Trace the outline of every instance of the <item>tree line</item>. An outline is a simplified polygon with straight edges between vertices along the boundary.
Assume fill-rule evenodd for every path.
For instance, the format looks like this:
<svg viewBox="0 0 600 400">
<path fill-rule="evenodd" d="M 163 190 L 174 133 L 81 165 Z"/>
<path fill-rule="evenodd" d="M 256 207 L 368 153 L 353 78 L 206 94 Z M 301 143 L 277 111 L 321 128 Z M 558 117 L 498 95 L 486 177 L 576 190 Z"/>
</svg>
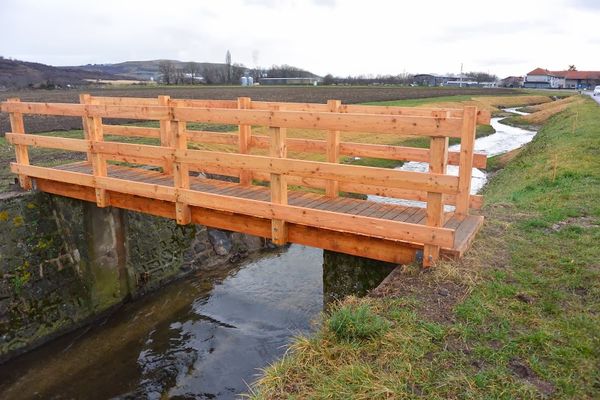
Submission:
<svg viewBox="0 0 600 400">
<path fill-rule="evenodd" d="M 159 73 L 161 82 L 168 85 L 173 84 L 193 84 L 197 83 L 216 84 L 232 84 L 239 83 L 242 76 L 252 77 L 257 83 L 260 78 L 316 77 L 316 75 L 302 69 L 288 65 L 274 65 L 269 68 L 263 68 L 259 67 L 249 68 L 240 63 L 233 63 L 231 52 L 227 50 L 224 64 L 212 63 L 200 63 L 196 62 L 178 63 L 168 60 L 164 60 L 159 63 Z"/>
<path fill-rule="evenodd" d="M 416 84 L 415 78 L 415 74 L 402 73 L 395 75 L 390 74 L 386 75 L 362 75 L 341 77 L 330 74 L 324 75 L 322 83 L 324 85 L 372 85 L 376 84 L 387 85 L 409 85 Z M 472 80 L 479 83 L 484 82 L 494 82 L 499 79 L 496 75 L 484 72 L 469 72 L 463 75 L 465 80 Z M 448 74 L 449 78 L 454 75 Z M 460 79 L 456 76 L 456 80 Z"/>
</svg>

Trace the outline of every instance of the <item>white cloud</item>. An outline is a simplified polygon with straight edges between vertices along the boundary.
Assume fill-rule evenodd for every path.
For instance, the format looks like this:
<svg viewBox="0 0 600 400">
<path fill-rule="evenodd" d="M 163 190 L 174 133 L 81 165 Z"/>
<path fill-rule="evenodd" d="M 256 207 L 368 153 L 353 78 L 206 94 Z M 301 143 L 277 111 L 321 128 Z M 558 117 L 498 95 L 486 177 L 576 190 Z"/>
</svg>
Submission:
<svg viewBox="0 0 600 400">
<path fill-rule="evenodd" d="M 502 75 L 523 74 L 537 65 L 557 70 L 573 63 L 581 69 L 600 69 L 600 59 L 597 54 L 599 9 L 597 0 L 548 0 L 544 2 L 521 0 L 506 0 L 493 9 L 486 3 L 472 0 L 403 2 L 376 0 L 238 0 L 222 1 L 178 0 L 163 1 L 121 0 L 55 0 L 51 2 L 28 0 L 0 0 L 0 21 L 4 34 L 0 44 L 0 55 L 59 65 L 114 62 L 136 59 L 170 58 L 201 61 L 223 62 L 227 48 L 231 50 L 234 61 L 254 66 L 255 62 L 263 66 L 286 63 L 308 69 L 320 74 L 367 74 L 411 72 L 456 72 L 463 62 L 466 70 L 484 70 Z"/>
</svg>

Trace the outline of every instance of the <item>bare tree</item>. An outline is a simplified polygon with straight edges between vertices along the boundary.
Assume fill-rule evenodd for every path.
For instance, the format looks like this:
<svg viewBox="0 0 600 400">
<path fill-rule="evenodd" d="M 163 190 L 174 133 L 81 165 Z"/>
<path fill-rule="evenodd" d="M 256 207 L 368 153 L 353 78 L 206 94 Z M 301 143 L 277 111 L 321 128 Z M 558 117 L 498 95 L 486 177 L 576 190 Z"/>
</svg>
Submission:
<svg viewBox="0 0 600 400">
<path fill-rule="evenodd" d="M 162 80 L 162 81 L 168 85 L 174 83 L 175 79 L 175 68 L 172 62 L 168 60 L 162 60 L 159 64 L 159 72 L 161 76 Z"/>
<path fill-rule="evenodd" d="M 569 64 L 568 71 L 577 71 L 577 69 L 575 65 L 570 65 Z"/>
<path fill-rule="evenodd" d="M 226 82 L 227 78 L 227 72 L 222 64 L 205 64 L 203 71 L 203 75 L 205 79 L 207 84 L 218 84 Z"/>
<path fill-rule="evenodd" d="M 465 74 L 468 78 L 472 79 L 478 82 L 494 82 L 498 80 L 498 78 L 496 75 L 485 72 L 481 72 L 473 71 L 474 72 L 469 72 Z"/>
<path fill-rule="evenodd" d="M 227 50 L 226 55 L 225 62 L 227 69 L 226 73 L 227 79 L 227 83 L 231 83 L 232 73 L 232 61 L 231 54 L 229 50 Z"/>
<path fill-rule="evenodd" d="M 190 83 L 194 85 L 196 78 L 200 76 L 200 66 L 198 63 L 194 62 L 190 62 L 186 64 L 186 71 L 188 75 L 189 73 L 190 79 Z"/>
<path fill-rule="evenodd" d="M 174 80 L 175 84 L 184 84 L 185 82 L 185 73 L 184 68 L 178 67 L 176 67 L 174 73 Z"/>
</svg>

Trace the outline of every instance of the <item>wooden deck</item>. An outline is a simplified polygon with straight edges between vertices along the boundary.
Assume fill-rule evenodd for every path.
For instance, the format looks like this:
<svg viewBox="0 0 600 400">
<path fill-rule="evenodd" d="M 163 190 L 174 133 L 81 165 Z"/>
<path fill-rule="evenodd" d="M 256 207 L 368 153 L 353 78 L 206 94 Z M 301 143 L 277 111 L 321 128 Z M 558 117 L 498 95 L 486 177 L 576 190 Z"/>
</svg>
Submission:
<svg viewBox="0 0 600 400">
<path fill-rule="evenodd" d="M 482 197 L 470 194 L 472 167 L 485 167 L 486 157 L 473 151 L 476 123 L 489 123 L 489 114 L 470 106 L 463 109 L 430 109 L 344 105 L 334 100 L 324 104 L 253 102 L 247 97 L 235 101 L 179 100 L 160 95 L 158 99 L 106 98 L 81 95 L 81 104 L 24 103 L 14 98 L 0 104 L 1 110 L 10 114 L 12 131 L 5 136 L 15 146 L 16 162 L 10 165 L 23 187 L 93 202 L 100 207 L 112 206 L 174 219 L 180 224 L 195 223 L 269 238 L 277 245 L 290 242 L 401 264 L 422 260 L 424 266 L 432 266 L 441 257 L 459 257 L 463 255 L 483 223 L 483 217 L 470 214 L 470 208 L 481 208 Z M 24 134 L 23 114 L 82 116 L 85 138 L 77 139 Z M 422 136 L 430 140 L 429 149 L 340 141 L 340 131 L 358 130 L 380 134 Z M 28 146 L 44 147 L 86 153 L 88 161 L 50 167 L 31 166 L 28 154 Z M 342 164 L 341 156 L 387 158 L 395 160 L 429 162 L 429 172 L 413 172 Z M 403 206 L 340 196 L 341 191 L 426 202 L 424 208 Z M 188 129 L 190 121 L 239 125 L 238 133 L 220 133 Z M 103 117 L 142 119 L 160 121 L 160 128 L 108 125 L 102 122 Z M 324 131 L 325 140 L 287 138 L 287 127 Z M 104 133 L 120 136 L 154 138 L 161 143 L 154 145 L 104 140 Z M 288 147 L 296 152 L 325 153 L 326 162 L 287 158 Z M 230 146 L 228 151 L 196 150 L 187 147 L 190 142 Z M 448 151 L 449 137 L 461 138 L 461 152 Z M 252 135 L 254 125 L 268 126 L 268 136 Z M 459 166 L 459 177 L 447 174 L 448 164 Z M 251 148 L 268 148 L 268 156 L 251 154 Z M 231 181 L 206 178 L 216 174 L 234 177 Z M 455 206 L 455 212 L 444 212 L 445 205 Z"/>
<path fill-rule="evenodd" d="M 323 195 L 302 191 L 289 191 L 288 204 L 293 206 L 386 220 L 426 225 L 426 208 L 397 205 L 345 197 L 329 198 Z M 235 183 L 201 177 L 190 177 L 190 190 L 266 202 L 270 201 L 271 192 L 269 187 L 259 186 L 245 186 Z M 455 231 L 454 245 L 450 247 L 442 247 L 442 255 L 452 258 L 461 257 L 480 228 L 484 217 L 472 215 L 462 218 L 456 217 L 453 212 L 446 212 L 444 227 Z M 168 187 L 174 186 L 173 177 L 157 171 L 113 165 L 108 165 L 108 176 L 118 179 Z M 407 242 L 395 242 L 394 246 L 403 247 L 411 250 L 396 253 L 398 249 L 387 255 L 380 254 L 377 244 L 373 253 L 378 253 L 377 258 L 393 262 L 405 263 L 410 262 L 421 256 L 422 244 Z M 56 169 L 93 176 L 92 165 L 88 162 L 80 162 L 56 167 Z M 262 224 L 256 224 L 255 229 L 245 228 L 246 232 L 269 238 L 271 233 L 270 221 L 265 219 Z M 42 190 L 55 192 L 57 194 L 73 197 L 72 190 L 65 190 L 46 181 L 42 186 Z M 321 244 L 311 241 L 306 244 L 338 251 L 341 249 L 335 246 L 335 239 L 329 243 L 324 237 Z M 149 202 L 147 207 L 143 207 L 144 199 L 138 197 L 131 205 L 141 206 L 138 210 L 150 210 L 154 207 Z M 233 230 L 237 230 L 252 223 L 255 218 L 249 217 L 246 223 L 236 224 Z M 245 214 L 231 214 L 231 218 L 237 220 L 246 218 Z M 93 191 L 89 191 L 89 200 L 95 201 Z M 220 226 L 225 229 L 233 229 L 229 223 Z M 367 256 L 368 252 L 361 250 L 356 255 Z M 264 229 L 260 230 L 260 225 L 264 225 Z M 358 237 L 358 241 L 367 239 Z M 165 216 L 162 212 L 156 215 Z M 54 190 L 48 187 L 55 186 Z"/>
</svg>

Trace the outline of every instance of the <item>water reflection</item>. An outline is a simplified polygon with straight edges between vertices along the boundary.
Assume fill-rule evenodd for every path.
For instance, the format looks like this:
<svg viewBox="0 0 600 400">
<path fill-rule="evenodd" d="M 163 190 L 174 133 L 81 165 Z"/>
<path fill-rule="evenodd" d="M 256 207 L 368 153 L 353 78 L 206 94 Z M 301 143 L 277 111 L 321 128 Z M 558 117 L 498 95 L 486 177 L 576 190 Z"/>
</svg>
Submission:
<svg viewBox="0 0 600 400">
<path fill-rule="evenodd" d="M 378 263 L 358 259 L 358 263 L 351 263 L 352 257 L 328 254 L 323 274 L 323 250 L 293 244 L 288 248 L 224 270 L 207 273 L 173 284 L 138 301 L 126 305 L 105 320 L 43 346 L 0 367 L 0 399 L 104 399 L 108 398 L 131 399 L 145 398 L 156 399 L 167 397 L 183 399 L 236 398 L 237 394 L 245 392 L 260 368 L 279 358 L 294 335 L 309 332 L 323 308 L 325 279 L 325 298 L 331 299 L 354 292 L 362 295 L 369 286 L 378 284 L 388 272 L 373 274 Z M 363 268 L 372 273 L 360 272 Z"/>
</svg>

